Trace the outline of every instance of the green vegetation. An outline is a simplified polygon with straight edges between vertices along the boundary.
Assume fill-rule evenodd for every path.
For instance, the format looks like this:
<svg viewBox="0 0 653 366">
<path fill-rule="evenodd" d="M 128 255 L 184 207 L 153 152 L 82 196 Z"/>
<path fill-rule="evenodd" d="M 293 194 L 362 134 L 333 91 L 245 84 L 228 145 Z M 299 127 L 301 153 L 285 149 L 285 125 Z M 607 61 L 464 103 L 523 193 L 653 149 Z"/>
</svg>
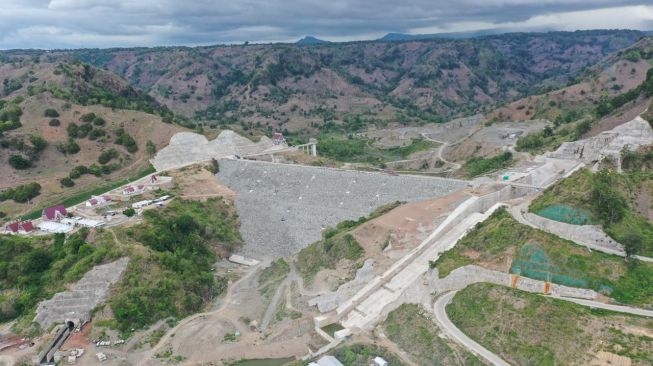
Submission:
<svg viewBox="0 0 653 366">
<path fill-rule="evenodd" d="M 466 334 L 511 364 L 522 365 L 560 365 L 583 364 L 588 365 L 599 351 L 609 352 L 631 358 L 633 365 L 643 366 L 653 364 L 653 338 L 643 335 L 632 328 L 650 329 L 653 324 L 652 320 L 600 310 L 596 310 L 572 303 L 490 284 L 474 284 L 456 294 L 453 301 L 446 309 L 451 320 Z"/>
<path fill-rule="evenodd" d="M 489 173 L 490 172 L 504 168 L 512 164 L 512 153 L 508 152 L 503 153 L 490 158 L 476 157 L 472 157 L 467 160 L 463 167 L 467 171 L 469 176 L 473 177 Z"/>
<path fill-rule="evenodd" d="M 0 202 L 7 200 L 12 200 L 19 203 L 25 203 L 34 198 L 40 194 L 41 186 L 36 182 L 26 184 L 17 186 L 12 188 L 8 188 L 0 192 Z"/>
<path fill-rule="evenodd" d="M 89 199 L 93 196 L 100 195 L 106 192 L 141 178 L 156 171 L 152 165 L 129 178 L 99 186 L 70 195 L 61 201 L 53 202 L 49 202 L 43 206 L 46 207 L 55 203 L 59 203 L 64 205 L 67 207 L 72 206 L 85 201 Z M 42 210 L 44 208 L 39 208 L 21 217 L 24 220 L 32 220 L 41 216 Z"/>
<path fill-rule="evenodd" d="M 403 304 L 397 309 L 389 313 L 383 325 L 385 334 L 414 360 L 421 365 L 485 365 L 472 354 L 460 349 L 456 344 L 450 344 L 439 336 L 441 332 L 433 320 L 427 317 L 430 312 L 426 311 L 416 304 Z"/>
<path fill-rule="evenodd" d="M 18 155 L 14 154 L 9 157 L 8 161 L 9 163 L 14 169 L 23 170 L 27 169 L 32 167 L 32 162 L 28 159 L 22 156 L 23 155 Z"/>
<path fill-rule="evenodd" d="M 136 142 L 124 129 L 120 128 L 115 130 L 116 138 L 115 143 L 124 146 L 127 150 L 127 152 L 134 153 L 139 149 Z"/>
<path fill-rule="evenodd" d="M 60 152 L 64 154 L 74 154 L 79 153 L 80 149 L 79 145 L 75 142 L 73 138 L 69 138 L 67 143 L 59 143 L 56 145 L 56 149 Z"/>
<path fill-rule="evenodd" d="M 339 347 L 331 353 L 345 366 L 368 366 L 375 357 L 383 357 L 391 366 L 404 366 L 403 362 L 396 356 L 392 353 L 384 348 L 375 345 L 359 344 L 352 344 Z"/>
<path fill-rule="evenodd" d="M 623 303 L 641 306 L 653 306 L 653 264 L 636 260 L 627 261 L 620 257 L 594 251 L 589 253 L 585 248 L 551 234 L 520 224 L 504 209 L 500 209 L 484 222 L 480 223 L 471 231 L 452 249 L 444 253 L 433 265 L 438 268 L 440 277 L 444 277 L 456 268 L 470 264 L 479 264 L 491 268 L 503 268 L 512 261 L 511 272 L 543 280 L 549 279 L 553 282 L 569 286 L 586 287 L 605 294 Z"/>
<path fill-rule="evenodd" d="M 262 270 L 259 276 L 259 291 L 266 299 L 270 299 L 281 283 L 291 270 L 287 262 L 282 258 L 271 262 L 271 265 Z"/>
<path fill-rule="evenodd" d="M 334 228 L 328 228 L 322 232 L 323 239 L 306 247 L 298 253 L 296 265 L 298 271 L 302 276 L 306 282 L 311 282 L 319 271 L 324 268 L 335 269 L 337 264 L 342 260 L 355 261 L 363 257 L 364 250 L 349 231 L 366 222 L 380 216 L 398 206 L 399 202 L 380 207 L 367 217 L 361 217 L 358 221 L 347 220 L 340 223 Z"/>
<path fill-rule="evenodd" d="M 117 287 L 118 292 L 109 302 L 121 330 L 126 330 L 135 327 L 140 328 L 161 319 L 171 317 L 182 317 L 202 309 L 207 303 L 226 289 L 227 283 L 226 278 L 216 278 L 212 271 L 213 265 L 219 256 L 226 256 L 242 244 L 242 240 L 238 231 L 238 221 L 234 208 L 220 199 L 213 198 L 205 202 L 173 200 L 164 210 L 147 210 L 143 213 L 144 223 L 124 230 L 130 239 L 148 248 L 145 254 L 135 254 L 123 279 Z"/>
<path fill-rule="evenodd" d="M 112 159 L 116 159 L 120 156 L 117 150 L 112 148 L 113 149 L 106 150 L 101 153 L 98 158 L 98 162 L 101 164 L 106 164 L 112 160 Z"/>
<path fill-rule="evenodd" d="M 48 123 L 49 126 L 54 126 L 52 127 L 60 126 L 61 123 L 59 119 L 53 118 Z"/>
<path fill-rule="evenodd" d="M 349 162 L 365 162 L 375 164 L 380 164 L 389 161 L 405 159 L 414 153 L 434 148 L 438 144 L 422 139 L 413 139 L 410 145 L 402 147 L 396 147 L 384 149 L 371 146 L 374 141 L 360 138 L 351 138 L 343 139 L 332 136 L 325 136 L 318 139 L 318 149 L 321 155 L 335 160 Z"/>
<path fill-rule="evenodd" d="M 12 101 L 0 100 L 0 136 L 6 131 L 12 130 L 21 127 L 20 118 L 23 112 L 20 106 L 16 102 Z"/>
<path fill-rule="evenodd" d="M 307 282 L 311 282 L 316 274 L 323 268 L 335 269 L 339 261 L 344 259 L 351 261 L 357 260 L 363 256 L 364 250 L 351 234 L 347 233 L 340 233 L 327 238 L 325 238 L 301 250 L 298 255 L 297 260 L 297 269 Z"/>
<path fill-rule="evenodd" d="M 50 297 L 56 292 L 64 290 L 64 285 L 77 280 L 93 266 L 117 258 L 121 255 L 120 250 L 111 245 L 99 244 L 91 245 L 86 242 L 88 231 L 84 229 L 66 239 L 62 233 L 49 237 L 0 236 L 0 322 L 22 317 L 31 317 L 37 303 L 42 300 Z M 18 330 L 25 332 L 33 332 L 38 330 L 31 328 Z M 32 325 L 28 318 L 25 323 Z"/>
<path fill-rule="evenodd" d="M 135 209 L 134 209 L 130 207 L 122 211 L 122 212 L 125 216 L 130 217 L 134 216 L 136 213 Z"/>
<path fill-rule="evenodd" d="M 653 255 L 653 226 L 643 214 L 638 211 L 638 197 L 653 188 L 653 180 L 647 170 L 653 159 L 649 160 L 650 152 L 624 152 L 624 173 L 620 174 L 612 170 L 604 169 L 594 174 L 585 169 L 545 190 L 543 194 L 530 205 L 530 211 L 538 213 L 559 205 L 566 205 L 587 212 L 591 213 L 590 223 L 598 221 L 603 225 L 605 232 L 618 242 L 625 245 L 629 254 Z"/>
<path fill-rule="evenodd" d="M 44 116 L 47 117 L 55 118 L 60 116 L 58 112 L 54 109 L 50 108 L 46 108 L 44 112 Z"/>
</svg>

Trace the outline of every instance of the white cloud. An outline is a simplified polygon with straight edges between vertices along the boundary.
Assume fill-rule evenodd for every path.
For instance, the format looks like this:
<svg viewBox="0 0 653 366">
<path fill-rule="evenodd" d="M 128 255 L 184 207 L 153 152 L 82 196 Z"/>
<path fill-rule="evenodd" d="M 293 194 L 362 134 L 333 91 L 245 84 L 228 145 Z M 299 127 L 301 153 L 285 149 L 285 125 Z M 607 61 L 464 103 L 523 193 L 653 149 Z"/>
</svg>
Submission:
<svg viewBox="0 0 653 366">
<path fill-rule="evenodd" d="M 212 44 L 216 43 L 291 41 L 308 34 L 334 41 L 373 39 L 389 32 L 427 33 L 464 31 L 499 28 L 513 30 L 617 28 L 653 29 L 653 7 L 644 0 L 454 0 L 434 2 L 427 0 L 241 0 L 0 0 L 2 8 L 0 12 L 0 48 L 25 48 L 98 47 Z"/>
</svg>

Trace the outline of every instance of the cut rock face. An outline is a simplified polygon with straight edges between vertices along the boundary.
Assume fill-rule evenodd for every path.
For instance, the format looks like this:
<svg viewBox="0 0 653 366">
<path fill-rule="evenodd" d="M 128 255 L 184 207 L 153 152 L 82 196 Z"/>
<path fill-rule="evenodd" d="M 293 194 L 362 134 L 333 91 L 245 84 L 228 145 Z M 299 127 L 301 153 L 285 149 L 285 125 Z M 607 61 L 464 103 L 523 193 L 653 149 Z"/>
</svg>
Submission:
<svg viewBox="0 0 653 366">
<path fill-rule="evenodd" d="M 172 137 L 168 146 L 160 150 L 151 162 L 156 169 L 158 171 L 185 166 L 204 161 L 229 157 L 236 155 L 243 156 L 262 153 L 287 148 L 286 144 L 274 145 L 270 139 L 264 136 L 258 142 L 254 142 L 230 130 L 226 130 L 221 132 L 216 139 L 209 141 L 202 135 L 190 132 L 181 132 L 176 134 Z"/>
</svg>

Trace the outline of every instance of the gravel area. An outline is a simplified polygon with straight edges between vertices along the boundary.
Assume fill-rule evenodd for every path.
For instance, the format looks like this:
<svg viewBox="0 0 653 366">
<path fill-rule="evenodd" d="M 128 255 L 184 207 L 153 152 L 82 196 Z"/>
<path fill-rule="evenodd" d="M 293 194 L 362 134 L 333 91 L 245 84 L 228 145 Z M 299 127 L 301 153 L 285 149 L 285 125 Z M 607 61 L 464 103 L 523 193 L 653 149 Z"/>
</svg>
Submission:
<svg viewBox="0 0 653 366">
<path fill-rule="evenodd" d="M 355 219 L 367 215 L 378 207 L 396 201 L 417 201 L 443 196 L 466 187 L 468 181 L 403 175 L 395 176 L 386 174 L 294 165 L 276 164 L 252 160 L 220 160 L 220 171 L 217 175 L 222 182 L 238 193 L 235 203 L 241 222 L 241 232 L 246 243 L 241 254 L 258 259 L 276 258 L 291 255 L 319 239 L 323 229 L 348 219 Z"/>
</svg>

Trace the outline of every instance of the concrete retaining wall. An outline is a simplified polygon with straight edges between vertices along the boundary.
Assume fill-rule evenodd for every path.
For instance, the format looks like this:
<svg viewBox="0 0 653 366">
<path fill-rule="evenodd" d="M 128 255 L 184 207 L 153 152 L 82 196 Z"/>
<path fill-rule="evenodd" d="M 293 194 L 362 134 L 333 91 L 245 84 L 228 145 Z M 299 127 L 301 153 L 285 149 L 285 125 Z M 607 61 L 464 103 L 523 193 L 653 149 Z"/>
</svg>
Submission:
<svg viewBox="0 0 653 366">
<path fill-rule="evenodd" d="M 624 254 L 624 250 L 623 246 L 605 234 L 601 227 L 597 225 L 573 225 L 548 219 L 532 213 L 524 214 L 526 220 L 540 229 L 558 236 L 587 246 L 594 249 L 599 248 L 603 251 L 610 252 L 614 252 L 614 254 Z"/>
<path fill-rule="evenodd" d="M 513 275 L 506 273 L 495 271 L 472 265 L 468 265 L 456 269 L 443 279 L 436 279 L 432 285 L 436 293 L 442 293 L 457 290 L 461 290 L 470 285 L 475 283 L 486 282 L 504 286 L 512 287 Z M 579 298 L 584 299 L 596 299 L 598 295 L 595 291 L 587 289 L 577 288 L 554 284 L 550 284 L 550 294 L 555 296 Z M 518 277 L 516 284 L 516 289 L 534 293 L 545 293 L 545 282 L 524 277 Z"/>
</svg>

